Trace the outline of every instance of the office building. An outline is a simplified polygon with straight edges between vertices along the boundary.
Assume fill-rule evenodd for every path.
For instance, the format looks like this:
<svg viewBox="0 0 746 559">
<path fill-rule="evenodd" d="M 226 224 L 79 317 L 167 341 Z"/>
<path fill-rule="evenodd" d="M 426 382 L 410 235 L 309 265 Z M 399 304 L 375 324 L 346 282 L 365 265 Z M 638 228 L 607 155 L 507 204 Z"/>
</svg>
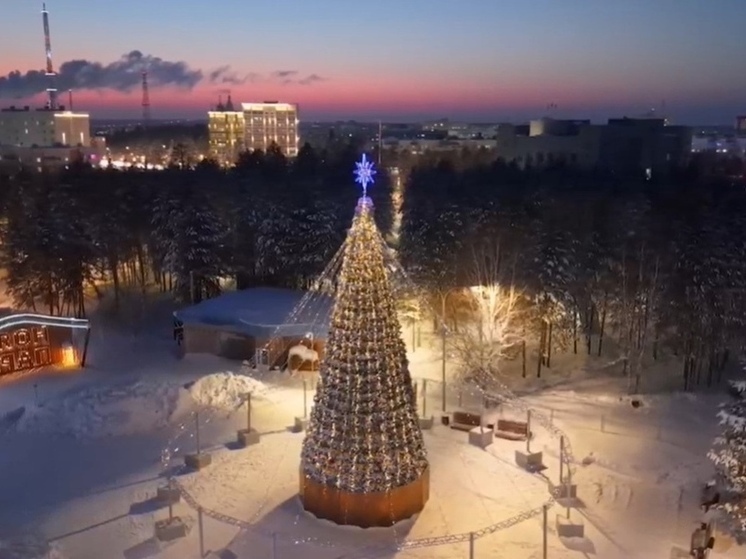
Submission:
<svg viewBox="0 0 746 559">
<path fill-rule="evenodd" d="M 214 111 L 208 111 L 208 130 L 210 155 L 223 165 L 229 165 L 235 162 L 240 152 L 258 150 L 266 151 L 271 145 L 276 144 L 287 157 L 297 157 L 299 140 L 298 129 L 298 113 L 297 106 L 293 104 L 275 102 L 253 103 L 242 103 L 240 111 L 235 110 L 230 96 L 225 104 L 219 102 Z"/>
<path fill-rule="evenodd" d="M 56 111 L 48 108 L 34 109 L 26 106 L 21 108 L 13 107 L 0 110 L 0 158 L 5 166 L 22 166 L 39 171 L 64 166 L 73 161 L 94 161 L 103 154 L 91 146 L 90 127 L 90 116 L 86 113 L 68 111 L 61 107 Z"/>
<path fill-rule="evenodd" d="M 12 107 L 0 110 L 0 145 L 11 145 L 21 147 L 46 147 L 50 146 L 61 147 L 90 147 L 90 119 L 88 114 L 62 110 L 37 109 L 32 111 L 29 107 L 17 108 Z"/>
<path fill-rule="evenodd" d="M 293 104 L 270 101 L 261 103 L 243 103 L 242 107 L 245 121 L 245 142 L 247 149 L 252 150 L 258 149 L 266 151 L 274 142 L 287 157 L 297 157 L 299 140 L 298 133 L 298 114 L 297 105 Z"/>
<path fill-rule="evenodd" d="M 210 156 L 223 165 L 230 165 L 235 163 L 239 153 L 245 150 L 245 124 L 243 112 L 234 110 L 233 104 L 230 96 L 224 105 L 221 100 L 214 110 L 208 112 L 208 142 Z"/>
<path fill-rule="evenodd" d="M 735 127 L 737 132 L 742 133 L 746 133 L 746 115 L 741 115 L 743 116 L 737 116 L 736 119 L 736 125 Z"/>
<path fill-rule="evenodd" d="M 692 141 L 692 129 L 682 126 L 669 126 L 664 119 L 648 118 L 632 118 L 610 119 L 606 125 L 596 125 L 587 120 L 563 120 L 545 118 L 531 121 L 528 125 L 499 125 L 496 146 L 498 156 L 508 162 L 514 162 L 521 166 L 540 167 L 560 162 L 586 169 L 599 168 L 619 172 L 649 171 L 656 173 L 684 164 L 691 153 Z"/>
</svg>

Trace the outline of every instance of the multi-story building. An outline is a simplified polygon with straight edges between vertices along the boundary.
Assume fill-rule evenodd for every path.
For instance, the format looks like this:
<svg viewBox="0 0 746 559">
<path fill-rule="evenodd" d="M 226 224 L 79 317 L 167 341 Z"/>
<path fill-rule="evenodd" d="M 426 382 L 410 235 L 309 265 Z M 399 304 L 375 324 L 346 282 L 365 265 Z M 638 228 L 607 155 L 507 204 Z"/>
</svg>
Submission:
<svg viewBox="0 0 746 559">
<path fill-rule="evenodd" d="M 222 165 L 229 165 L 235 162 L 239 153 L 245 150 L 245 124 L 243 112 L 235 110 L 230 95 L 224 105 L 221 100 L 214 110 L 208 112 L 208 131 L 209 153 L 214 158 Z"/>
<path fill-rule="evenodd" d="M 242 110 L 236 111 L 229 95 L 226 103 L 219 102 L 215 110 L 208 112 L 208 128 L 210 155 L 223 165 L 229 165 L 235 162 L 239 153 L 245 150 L 266 150 L 275 143 L 287 157 L 297 157 L 299 140 L 298 131 L 298 115 L 297 106 L 293 104 L 275 102 L 253 103 L 242 103 Z"/>
<path fill-rule="evenodd" d="M 735 127 L 737 132 L 742 133 L 746 133 L 746 115 L 741 115 L 743 116 L 737 116 L 736 119 L 736 125 Z"/>
<path fill-rule="evenodd" d="M 51 110 L 47 108 L 35 109 L 26 106 L 21 108 L 12 107 L 0 110 L 0 159 L 4 166 L 24 166 L 30 169 L 40 170 L 64 166 L 75 160 L 94 160 L 100 155 L 96 149 L 91 146 L 90 127 L 90 116 L 86 113 L 67 111 L 62 107 L 58 110 Z"/>
<path fill-rule="evenodd" d="M 606 125 L 595 125 L 586 120 L 560 120 L 545 118 L 523 125 L 501 125 L 498 129 L 496 149 L 498 156 L 509 162 L 515 162 L 520 165 L 542 166 L 556 162 L 563 162 L 587 169 L 598 167 L 620 172 L 639 171 L 659 172 L 684 163 L 690 154 L 692 145 L 692 130 L 683 126 L 669 126 L 664 119 L 647 118 L 637 119 L 628 118 L 610 119 Z"/>
<path fill-rule="evenodd" d="M 299 140 L 298 131 L 298 112 L 297 105 L 272 101 L 260 103 L 243 103 L 242 107 L 245 121 L 245 143 L 248 150 L 262 149 L 266 151 L 272 144 L 276 144 L 287 157 L 297 157 Z"/>
<path fill-rule="evenodd" d="M 11 107 L 0 111 L 0 144 L 22 147 L 39 147 L 44 146 L 67 147 L 90 147 L 90 119 L 88 114 L 62 110 L 36 109 Z"/>
</svg>

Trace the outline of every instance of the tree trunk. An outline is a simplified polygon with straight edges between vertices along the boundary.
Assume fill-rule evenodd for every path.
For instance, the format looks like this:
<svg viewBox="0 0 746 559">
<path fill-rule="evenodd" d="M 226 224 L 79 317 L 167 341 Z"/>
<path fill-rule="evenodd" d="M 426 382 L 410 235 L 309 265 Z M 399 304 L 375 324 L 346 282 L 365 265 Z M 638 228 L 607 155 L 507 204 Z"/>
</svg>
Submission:
<svg viewBox="0 0 746 559">
<path fill-rule="evenodd" d="M 593 302 L 591 302 L 588 312 L 588 320 L 586 321 L 587 327 L 587 351 L 588 355 L 591 355 L 592 349 L 592 339 L 594 322 L 595 310 L 595 306 Z"/>
<path fill-rule="evenodd" d="M 605 330 L 607 313 L 608 293 L 609 292 L 605 291 L 604 296 L 601 316 L 600 319 L 599 331 L 598 352 L 599 358 L 602 354 L 602 347 Z"/>
<path fill-rule="evenodd" d="M 573 353 L 576 354 L 578 353 L 578 333 L 577 324 L 579 316 L 577 305 L 573 306 Z"/>
<path fill-rule="evenodd" d="M 650 297 L 648 292 L 645 298 L 645 307 L 642 319 L 642 327 L 638 336 L 638 348 L 647 343 L 646 342 L 649 324 L 649 320 L 650 314 L 649 310 L 650 306 Z"/>
<path fill-rule="evenodd" d="M 540 323 L 540 331 L 538 351 L 537 368 L 537 378 L 541 378 L 541 372 L 544 356 L 544 347 L 546 332 L 546 322 L 542 319 Z"/>
<path fill-rule="evenodd" d="M 708 388 L 712 386 L 714 373 L 716 354 L 714 347 L 714 345 L 711 345 L 708 358 L 707 371 L 707 376 L 706 385 Z"/>
<path fill-rule="evenodd" d="M 144 261 L 145 260 L 144 255 L 142 244 L 138 242 L 136 245 L 136 255 L 138 264 L 140 280 L 140 284 L 142 292 L 145 293 L 146 287 L 146 271 Z"/>
<path fill-rule="evenodd" d="M 119 311 L 121 290 L 120 284 L 119 267 L 119 263 L 116 255 L 110 254 L 108 259 L 109 263 L 109 268 L 111 272 L 114 290 L 114 310 Z"/>
<path fill-rule="evenodd" d="M 550 320 L 548 323 L 548 330 L 546 348 L 546 367 L 551 369 L 551 362 L 552 340 L 553 324 Z"/>
<path fill-rule="evenodd" d="M 526 343 L 525 336 L 522 342 L 522 378 L 526 378 L 527 374 L 526 361 Z"/>
</svg>

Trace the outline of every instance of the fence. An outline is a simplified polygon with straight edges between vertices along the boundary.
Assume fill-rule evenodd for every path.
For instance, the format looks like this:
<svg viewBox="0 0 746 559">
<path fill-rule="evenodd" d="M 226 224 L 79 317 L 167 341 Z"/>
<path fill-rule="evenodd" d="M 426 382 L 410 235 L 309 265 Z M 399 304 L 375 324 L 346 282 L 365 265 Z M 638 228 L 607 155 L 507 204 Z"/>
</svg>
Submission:
<svg viewBox="0 0 746 559">
<path fill-rule="evenodd" d="M 614 402 L 616 409 L 611 409 L 611 405 L 602 409 L 591 399 L 564 400 L 553 403 L 538 397 L 518 397 L 503 385 L 492 391 L 485 391 L 468 384 L 446 384 L 434 379 L 416 379 L 418 410 L 421 416 L 437 416 L 460 409 L 473 412 L 492 411 L 499 417 L 522 415 L 529 408 L 541 413 L 546 419 L 548 424 L 560 426 L 571 431 L 593 431 L 604 434 L 663 442 L 679 446 L 685 446 L 689 432 L 681 424 L 688 419 L 682 413 L 672 418 L 670 414 L 661 414 L 642 403 L 637 409 L 627 400 Z M 610 399 L 606 404 L 612 404 Z"/>
<path fill-rule="evenodd" d="M 199 448 L 200 424 L 205 428 L 215 417 L 214 412 L 204 410 L 196 417 L 180 425 L 176 435 L 165 448 L 162 456 L 164 470 L 181 495 L 183 504 L 190 509 L 195 525 L 190 537 L 203 556 L 218 557 L 241 557 L 245 555 L 205 555 L 221 539 L 214 537 L 214 531 L 224 534 L 227 526 L 240 533 L 233 544 L 252 551 L 247 557 L 275 558 L 301 556 L 310 559 L 379 559 L 397 557 L 420 559 L 493 557 L 505 552 L 500 541 L 496 541 L 495 534 L 530 519 L 542 519 L 544 535 L 541 526 L 536 525 L 536 551 L 541 548 L 543 557 L 547 557 L 547 516 L 557 497 L 558 484 L 552 484 L 547 476 L 544 480 L 548 486 L 546 501 L 496 523 L 469 532 L 410 538 L 403 531 L 394 529 L 393 540 L 382 543 L 365 543 L 357 547 L 320 536 L 303 537 L 290 527 L 284 532 L 273 531 L 259 525 L 256 521 L 266 503 L 259 504 L 256 517 L 247 519 L 237 518 L 223 511 L 205 507 L 177 477 L 184 469 L 174 465 L 174 460 L 180 459 L 187 440 L 192 439 Z M 459 409 L 481 411 L 486 408 L 497 414 L 525 416 L 530 408 L 532 425 L 540 425 L 552 438 L 564 440 L 563 451 L 557 444 L 557 454 L 563 469 L 571 474 L 578 462 L 572 453 L 571 443 L 559 426 L 591 430 L 612 435 L 640 437 L 641 433 L 636 425 L 632 427 L 620 417 L 610 414 L 537 406 L 517 398 L 504 386 L 491 393 L 467 386 L 444 386 L 435 380 L 417 382 L 418 409 L 421 417 L 443 415 L 443 401 L 447 413 Z M 661 423 L 645 431 L 641 435 L 659 440 L 665 437 L 666 430 Z M 304 386 L 303 397 L 299 401 L 299 413 L 302 405 L 304 417 L 312 400 L 309 388 Z M 680 503 L 686 499 L 683 493 L 679 497 Z M 278 392 L 286 387 L 271 389 Z M 231 538 L 223 536 L 223 542 Z"/>
</svg>

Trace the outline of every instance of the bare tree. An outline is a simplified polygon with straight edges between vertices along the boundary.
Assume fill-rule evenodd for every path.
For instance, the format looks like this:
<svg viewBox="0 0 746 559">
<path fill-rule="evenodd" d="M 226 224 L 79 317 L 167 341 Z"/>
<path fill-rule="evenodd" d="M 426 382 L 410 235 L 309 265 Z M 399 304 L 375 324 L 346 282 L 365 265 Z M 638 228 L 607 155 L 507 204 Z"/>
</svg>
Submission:
<svg viewBox="0 0 746 559">
<path fill-rule="evenodd" d="M 524 327 L 520 318 L 522 314 L 521 305 L 523 298 L 521 293 L 515 286 L 511 278 L 502 278 L 499 245 L 494 252 L 487 251 L 475 256 L 474 260 L 472 285 L 465 290 L 466 296 L 462 303 L 466 308 L 469 318 L 461 326 L 458 333 L 454 334 L 451 341 L 453 355 L 458 366 L 457 373 L 462 381 L 473 381 L 482 389 L 487 389 L 496 380 L 504 379 L 502 368 L 504 361 L 516 357 L 524 337 Z"/>
<path fill-rule="evenodd" d="M 624 255 L 622 259 L 621 272 L 622 285 L 620 322 L 622 327 L 621 340 L 620 339 L 624 362 L 624 371 L 627 375 L 629 392 L 635 394 L 639 392 L 643 368 L 643 361 L 650 339 L 654 333 L 659 294 L 659 280 L 660 260 L 657 256 L 651 263 L 646 246 L 641 244 L 637 260 L 630 267 L 630 260 Z M 636 268 L 636 274 L 632 273 L 630 268 Z"/>
</svg>

